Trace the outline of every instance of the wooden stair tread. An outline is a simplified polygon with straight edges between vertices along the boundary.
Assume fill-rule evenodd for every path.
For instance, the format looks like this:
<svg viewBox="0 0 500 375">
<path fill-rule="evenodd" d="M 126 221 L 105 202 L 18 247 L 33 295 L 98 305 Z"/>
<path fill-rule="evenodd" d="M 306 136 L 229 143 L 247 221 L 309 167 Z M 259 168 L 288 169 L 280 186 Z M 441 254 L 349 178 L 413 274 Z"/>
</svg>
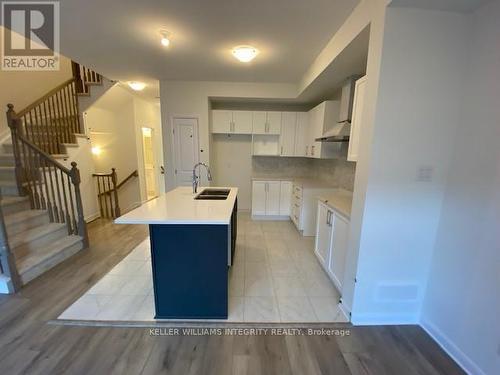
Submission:
<svg viewBox="0 0 500 375">
<path fill-rule="evenodd" d="M 6 197 L 2 197 L 2 199 L 0 203 L 0 205 L 4 207 L 10 205 L 15 204 L 21 202 L 27 201 L 30 199 L 26 196 L 22 196 L 18 197 L 12 196 L 4 196 Z"/>
<path fill-rule="evenodd" d="M 6 224 L 11 225 L 13 225 L 20 222 L 28 219 L 33 218 L 47 214 L 47 210 L 36 209 L 30 210 L 32 209 L 28 210 L 25 210 L 18 212 L 5 215 L 4 217 Z"/>
<path fill-rule="evenodd" d="M 12 249 L 22 246 L 41 237 L 45 236 L 62 228 L 67 225 L 63 223 L 48 223 L 24 231 L 15 235 L 9 236 L 9 242 Z"/>
<path fill-rule="evenodd" d="M 75 235 L 66 236 L 45 246 L 40 247 L 37 251 L 31 252 L 27 255 L 16 260 L 18 271 L 21 275 L 35 266 L 39 265 L 44 262 L 49 260 L 63 251 L 67 248 L 83 240 L 83 238 L 79 236 Z"/>
</svg>

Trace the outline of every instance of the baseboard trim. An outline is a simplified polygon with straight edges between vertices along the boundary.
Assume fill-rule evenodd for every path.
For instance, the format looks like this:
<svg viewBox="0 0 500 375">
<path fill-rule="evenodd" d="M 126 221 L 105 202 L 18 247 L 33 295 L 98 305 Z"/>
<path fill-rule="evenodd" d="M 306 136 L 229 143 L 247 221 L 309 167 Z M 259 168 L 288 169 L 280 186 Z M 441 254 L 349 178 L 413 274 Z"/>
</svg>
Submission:
<svg viewBox="0 0 500 375">
<path fill-rule="evenodd" d="M 421 320 L 420 325 L 431 337 L 464 371 L 469 374 L 482 375 L 486 375 L 486 373 L 471 359 L 459 348 L 454 344 L 450 338 L 446 335 L 437 327 L 429 321 L 425 320 Z"/>
<path fill-rule="evenodd" d="M 258 215 L 253 215 L 251 216 L 252 220 L 269 221 L 289 221 L 291 217 L 287 216 L 276 216 Z"/>
<path fill-rule="evenodd" d="M 392 315 L 384 314 L 357 314 L 353 312 L 351 314 L 351 323 L 356 326 L 373 325 L 419 325 L 418 314 L 396 314 Z"/>
<path fill-rule="evenodd" d="M 84 219 L 86 223 L 89 223 L 99 218 L 100 217 L 100 213 L 99 212 L 95 212 L 95 213 L 89 215 L 84 218 Z"/>
</svg>

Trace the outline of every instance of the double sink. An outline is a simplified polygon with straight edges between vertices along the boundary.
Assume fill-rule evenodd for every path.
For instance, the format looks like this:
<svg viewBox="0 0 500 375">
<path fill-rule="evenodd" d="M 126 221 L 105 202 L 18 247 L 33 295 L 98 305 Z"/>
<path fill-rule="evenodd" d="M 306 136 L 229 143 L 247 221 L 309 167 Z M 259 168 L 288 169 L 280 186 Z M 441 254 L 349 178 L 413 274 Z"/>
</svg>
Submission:
<svg viewBox="0 0 500 375">
<path fill-rule="evenodd" d="M 230 189 L 216 189 L 206 188 L 201 191 L 198 195 L 193 198 L 196 200 L 226 200 L 230 192 Z"/>
</svg>

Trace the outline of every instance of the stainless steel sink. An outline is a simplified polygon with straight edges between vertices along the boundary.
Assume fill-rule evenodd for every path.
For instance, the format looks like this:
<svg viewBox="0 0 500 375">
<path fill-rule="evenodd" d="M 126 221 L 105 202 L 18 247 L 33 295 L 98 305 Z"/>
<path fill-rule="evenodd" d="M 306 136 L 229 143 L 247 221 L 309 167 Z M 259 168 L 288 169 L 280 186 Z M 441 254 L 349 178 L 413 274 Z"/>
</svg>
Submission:
<svg viewBox="0 0 500 375">
<path fill-rule="evenodd" d="M 230 192 L 230 189 L 214 189 L 206 188 L 197 195 L 194 199 L 199 200 L 226 200 Z"/>
</svg>

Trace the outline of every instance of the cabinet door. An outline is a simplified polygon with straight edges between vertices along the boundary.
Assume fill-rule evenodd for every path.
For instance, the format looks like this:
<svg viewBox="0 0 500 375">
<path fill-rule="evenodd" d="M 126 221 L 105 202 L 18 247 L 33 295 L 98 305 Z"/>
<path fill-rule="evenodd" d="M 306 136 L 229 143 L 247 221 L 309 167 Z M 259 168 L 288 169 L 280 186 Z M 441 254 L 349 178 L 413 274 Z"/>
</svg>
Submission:
<svg viewBox="0 0 500 375">
<path fill-rule="evenodd" d="M 232 111 L 222 110 L 212 110 L 212 133 L 228 133 L 232 132 Z"/>
<path fill-rule="evenodd" d="M 252 134 L 252 111 L 233 111 L 233 132 L 237 134 Z"/>
<path fill-rule="evenodd" d="M 363 111 L 365 96 L 367 77 L 365 76 L 356 81 L 355 88 L 354 97 L 352 118 L 349 144 L 347 160 L 352 161 L 357 161 L 358 159 L 360 137 L 362 132 L 363 124 Z"/>
<path fill-rule="evenodd" d="M 267 134 L 274 134 L 279 135 L 281 131 L 281 125 L 282 113 L 280 112 L 267 112 Z"/>
<path fill-rule="evenodd" d="M 266 200 L 267 186 L 267 182 L 263 181 L 253 181 L 252 188 L 252 215 L 266 215 Z"/>
<path fill-rule="evenodd" d="M 308 112 L 298 112 L 297 114 L 295 142 L 294 151 L 294 156 L 308 156 L 309 151 L 308 140 Z"/>
<path fill-rule="evenodd" d="M 280 191 L 281 187 L 280 181 L 268 181 L 267 184 L 266 208 L 266 215 L 280 215 Z"/>
<path fill-rule="evenodd" d="M 342 286 L 344 279 L 346 258 L 348 247 L 349 223 L 346 219 L 334 213 L 333 218 L 333 237 L 331 254 L 328 269 L 337 288 L 342 294 Z"/>
<path fill-rule="evenodd" d="M 318 204 L 317 221 L 316 236 L 315 249 L 315 253 L 319 261 L 326 267 L 328 267 L 330 250 L 331 246 L 332 228 L 331 220 L 332 212 L 327 206 L 320 202 Z"/>
<path fill-rule="evenodd" d="M 294 156 L 295 154 L 296 122 L 297 123 L 297 112 L 282 112 L 282 119 L 280 139 L 280 156 Z"/>
<path fill-rule="evenodd" d="M 252 114 L 252 120 L 253 134 L 266 134 L 267 124 L 267 112 L 261 111 L 254 111 Z"/>
<path fill-rule="evenodd" d="M 290 216 L 291 214 L 291 206 L 292 186 L 292 182 L 288 181 L 281 181 L 280 190 L 280 203 L 279 214 L 282 216 Z"/>
</svg>

